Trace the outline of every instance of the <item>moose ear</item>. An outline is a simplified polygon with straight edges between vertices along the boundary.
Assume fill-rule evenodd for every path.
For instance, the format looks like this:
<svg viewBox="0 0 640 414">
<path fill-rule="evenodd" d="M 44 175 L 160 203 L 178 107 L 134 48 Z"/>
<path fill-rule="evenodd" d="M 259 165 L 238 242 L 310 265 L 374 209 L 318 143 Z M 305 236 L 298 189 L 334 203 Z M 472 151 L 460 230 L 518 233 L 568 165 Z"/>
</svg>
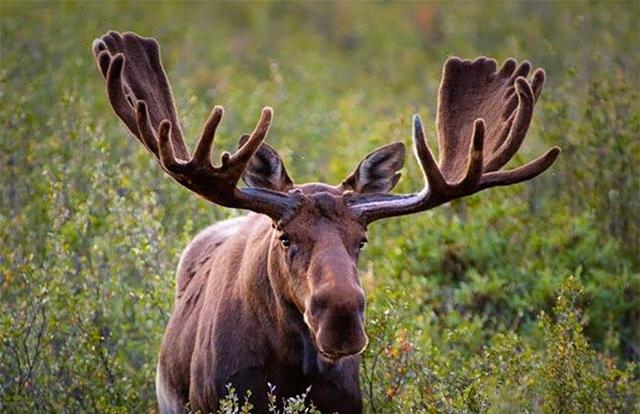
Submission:
<svg viewBox="0 0 640 414">
<path fill-rule="evenodd" d="M 277 191 L 287 191 L 292 188 L 293 182 L 288 175 L 281 158 L 277 152 L 270 146 L 263 142 L 257 151 L 248 163 L 243 173 L 242 179 L 248 186 L 267 189 Z M 249 135 L 244 135 L 240 139 L 239 146 L 243 145 L 249 137 Z"/>
<path fill-rule="evenodd" d="M 352 190 L 358 193 L 385 193 L 390 191 L 397 183 L 401 175 L 398 171 L 404 166 L 405 148 L 404 144 L 400 142 L 396 142 L 382 147 L 367 155 L 359 164 L 354 172 L 341 183 L 343 190 Z"/>
</svg>

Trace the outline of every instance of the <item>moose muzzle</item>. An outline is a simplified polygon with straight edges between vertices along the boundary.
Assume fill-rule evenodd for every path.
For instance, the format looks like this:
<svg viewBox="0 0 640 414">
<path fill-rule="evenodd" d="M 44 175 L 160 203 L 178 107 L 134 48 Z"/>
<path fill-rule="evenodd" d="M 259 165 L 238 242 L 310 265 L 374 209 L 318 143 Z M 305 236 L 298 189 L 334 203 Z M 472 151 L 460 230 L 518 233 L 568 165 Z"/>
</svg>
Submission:
<svg viewBox="0 0 640 414">
<path fill-rule="evenodd" d="M 331 360 L 336 360 L 346 356 L 355 355 L 363 351 L 366 347 L 368 340 L 364 327 L 365 301 L 364 293 L 358 282 L 357 271 L 354 264 L 350 263 L 346 266 L 340 266 L 341 270 L 339 274 L 335 274 L 336 265 L 323 269 L 324 276 L 321 284 L 312 294 L 307 304 L 307 308 L 305 312 L 305 320 L 313 335 L 319 352 L 324 357 Z"/>
</svg>

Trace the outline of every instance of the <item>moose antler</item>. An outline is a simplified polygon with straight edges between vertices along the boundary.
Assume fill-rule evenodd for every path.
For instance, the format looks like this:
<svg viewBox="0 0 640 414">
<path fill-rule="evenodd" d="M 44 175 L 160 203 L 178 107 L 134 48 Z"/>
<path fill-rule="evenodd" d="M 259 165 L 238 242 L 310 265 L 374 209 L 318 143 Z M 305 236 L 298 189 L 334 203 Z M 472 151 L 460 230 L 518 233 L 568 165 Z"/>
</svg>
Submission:
<svg viewBox="0 0 640 414">
<path fill-rule="evenodd" d="M 205 124 L 193 156 L 189 155 L 178 120 L 172 92 L 160 59 L 159 45 L 155 39 L 141 37 L 131 32 L 121 33 L 112 31 L 93 42 L 93 49 L 100 71 L 106 80 L 108 97 L 114 110 L 131 132 L 155 157 L 168 175 L 181 184 L 207 200 L 223 206 L 252 210 L 279 219 L 296 206 L 296 198 L 284 193 L 255 188 L 237 188 L 237 183 L 250 159 L 260 146 L 268 131 L 272 117 L 272 108 L 265 107 L 255 129 L 241 147 L 234 154 L 223 153 L 220 167 L 211 164 L 211 152 L 215 133 L 224 113 L 222 106 L 215 106 Z"/>
<path fill-rule="evenodd" d="M 543 69 L 536 70 L 530 82 L 526 79 L 532 66 L 526 61 L 518 66 L 515 60 L 508 58 L 498 72 L 495 60 L 482 57 L 473 61 L 450 58 L 445 64 L 439 94 L 437 124 L 440 161 L 438 165 L 426 143 L 421 118 L 415 114 L 413 121 L 413 136 L 416 156 L 422 168 L 425 178 L 425 187 L 418 193 L 408 195 L 366 194 L 350 194 L 346 202 L 364 222 L 368 223 L 384 218 L 420 212 L 490 187 L 510 185 L 534 178 L 552 165 L 561 150 L 555 146 L 541 157 L 521 167 L 507 171 L 499 171 L 517 152 L 524 139 L 532 118 L 535 103 L 542 89 L 545 77 Z"/>
</svg>

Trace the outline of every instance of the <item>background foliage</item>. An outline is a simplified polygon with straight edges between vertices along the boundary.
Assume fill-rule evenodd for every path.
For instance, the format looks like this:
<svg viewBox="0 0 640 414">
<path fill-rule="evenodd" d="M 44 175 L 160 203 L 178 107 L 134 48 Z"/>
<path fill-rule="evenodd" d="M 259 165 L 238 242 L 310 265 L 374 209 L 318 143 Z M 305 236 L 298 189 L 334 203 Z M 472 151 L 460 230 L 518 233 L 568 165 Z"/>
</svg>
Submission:
<svg viewBox="0 0 640 414">
<path fill-rule="evenodd" d="M 161 336 L 172 306 L 173 273 L 181 250 L 199 229 L 214 221 L 238 214 L 200 201 L 162 175 L 152 159 L 129 137 L 110 109 L 89 47 L 93 38 L 109 29 L 132 30 L 159 39 L 187 136 L 194 137 L 214 102 L 227 108 L 216 151 L 233 147 L 238 137 L 252 127 L 263 105 L 273 105 L 277 116 L 268 141 L 278 148 L 296 181 L 320 180 L 336 183 L 371 149 L 396 139 L 410 144 L 410 116 L 416 112 L 433 121 L 441 66 L 448 55 L 526 58 L 547 70 L 549 79 L 526 143 L 514 165 L 538 155 L 550 144 L 559 144 L 564 152 L 549 172 L 527 184 L 486 192 L 421 215 L 374 224 L 361 266 L 368 297 L 368 329 L 371 340 L 362 369 L 362 383 L 369 412 L 630 412 L 640 410 L 639 372 L 635 365 L 640 359 L 639 179 L 640 149 L 638 2 L 344 3 L 45 3 L 1 2 L 0 128 L 0 412 L 153 412 L 155 362 Z M 398 191 L 411 191 L 421 185 L 416 163 L 410 159 Z M 300 399 L 291 403 L 293 412 L 303 405 Z M 433 122 L 428 123 L 429 137 L 434 138 Z"/>
</svg>

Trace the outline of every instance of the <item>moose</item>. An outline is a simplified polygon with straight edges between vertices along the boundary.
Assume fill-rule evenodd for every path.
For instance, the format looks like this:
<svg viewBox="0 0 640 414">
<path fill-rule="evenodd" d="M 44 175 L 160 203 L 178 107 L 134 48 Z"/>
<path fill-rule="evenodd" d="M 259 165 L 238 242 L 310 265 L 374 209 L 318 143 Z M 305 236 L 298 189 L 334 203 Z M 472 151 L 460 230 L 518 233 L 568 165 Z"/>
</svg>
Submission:
<svg viewBox="0 0 640 414">
<path fill-rule="evenodd" d="M 223 153 L 219 165 L 210 160 L 214 136 L 225 111 L 219 106 L 213 107 L 191 156 L 187 148 L 156 39 L 111 31 L 94 41 L 92 47 L 100 71 L 105 79 L 108 98 L 113 110 L 171 178 L 206 200 L 223 207 L 249 210 L 248 215 L 214 223 L 195 237 L 181 254 L 176 275 L 175 305 L 162 342 L 156 376 L 156 390 L 160 413 L 215 412 L 230 383 L 241 393 L 252 390 L 251 402 L 258 412 L 267 412 L 269 383 L 274 385 L 277 399 L 302 393 L 310 386 L 309 397 L 321 412 L 359 413 L 363 410 L 359 379 L 360 355 L 369 343 L 365 328 L 365 295 L 359 281 L 357 263 L 370 224 L 381 219 L 418 213 L 488 188 L 519 183 L 536 177 L 551 166 L 561 150 L 555 146 L 533 161 L 512 170 L 501 170 L 520 148 L 528 129 L 546 76 L 543 69 L 532 70 L 530 63 L 508 59 L 498 68 L 495 59 L 480 57 L 472 61 L 451 57 L 445 63 L 438 96 L 437 127 L 439 162 L 428 147 L 420 117 L 415 115 L 412 122 L 414 150 L 424 176 L 424 189 L 411 195 L 390 193 L 399 180 L 406 149 L 401 141 L 386 145 L 365 156 L 349 176 L 337 185 L 321 183 L 294 184 L 277 152 L 264 142 L 274 113 L 266 106 L 252 133 L 241 136 L 237 150 Z"/>
</svg>

